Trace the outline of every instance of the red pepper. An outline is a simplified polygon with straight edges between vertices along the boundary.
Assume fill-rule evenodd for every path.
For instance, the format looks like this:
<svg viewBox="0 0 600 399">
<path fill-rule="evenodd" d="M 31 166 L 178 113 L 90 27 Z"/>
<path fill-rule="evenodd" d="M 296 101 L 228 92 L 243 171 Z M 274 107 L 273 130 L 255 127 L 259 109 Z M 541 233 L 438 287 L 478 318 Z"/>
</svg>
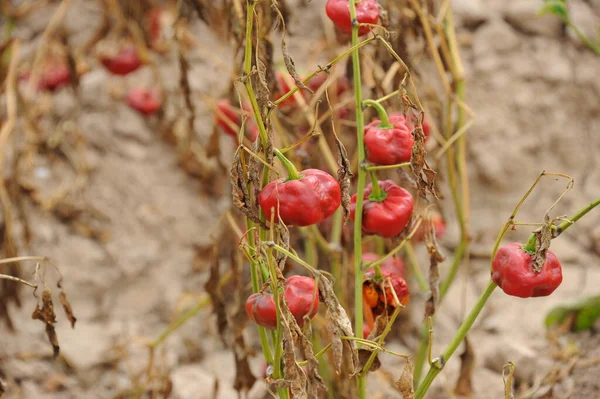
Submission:
<svg viewBox="0 0 600 399">
<path fill-rule="evenodd" d="M 422 124 L 423 133 L 424 133 L 426 139 L 429 137 L 430 133 L 430 126 L 427 120 L 424 120 Z M 408 114 L 407 118 L 407 123 L 411 131 L 414 130 L 415 126 L 415 118 L 412 114 Z M 392 113 L 394 114 L 390 114 L 390 118 L 394 117 L 399 116 L 403 117 L 404 116 L 400 113 Z"/>
<path fill-rule="evenodd" d="M 145 115 L 149 115 L 153 114 L 158 111 L 161 107 L 161 103 L 159 94 L 157 89 L 135 88 L 131 88 L 126 98 L 126 101 L 132 108 Z"/>
<path fill-rule="evenodd" d="M 54 91 L 63 86 L 68 84 L 70 80 L 70 71 L 68 66 L 65 62 L 59 61 L 49 61 L 44 67 L 37 86 L 39 90 L 45 90 Z"/>
<path fill-rule="evenodd" d="M 394 275 L 389 276 L 384 274 L 385 280 L 385 295 L 380 293 L 380 301 L 385 304 L 393 306 L 397 306 L 391 289 L 393 289 L 395 293 L 398 300 L 402 306 L 406 306 L 410 300 L 410 296 L 408 286 L 406 282 L 402 277 Z"/>
<path fill-rule="evenodd" d="M 382 165 L 391 165 L 409 162 L 411 158 L 414 139 L 405 119 L 401 114 L 390 114 L 389 121 L 381 120 L 375 120 L 367 125 L 365 127 L 364 141 L 367 160 L 375 164 Z"/>
<path fill-rule="evenodd" d="M 365 188 L 364 193 L 364 198 L 362 224 L 362 230 L 364 234 L 376 234 L 386 238 L 394 237 L 401 233 L 407 225 L 412 214 L 414 205 L 412 195 L 406 190 L 400 187 L 390 180 L 379 181 L 379 189 L 380 193 L 373 193 L 373 188 L 372 184 L 368 184 Z M 350 219 L 355 220 L 356 202 L 357 194 L 354 194 L 351 199 L 350 212 Z"/>
<path fill-rule="evenodd" d="M 352 24 L 350 12 L 349 0 L 328 0 L 326 7 L 326 14 L 332 21 L 337 28 L 346 33 L 351 34 L 352 32 Z M 356 12 L 356 18 L 359 23 L 370 24 L 376 24 L 379 18 L 380 10 L 379 6 L 376 0 L 362 0 L 355 4 Z M 371 27 L 367 26 L 360 26 L 358 31 L 359 36 L 362 36 L 370 32 Z"/>
<path fill-rule="evenodd" d="M 308 315 L 309 318 L 313 318 L 317 314 L 319 303 L 319 295 L 313 278 L 302 276 L 290 276 L 286 281 L 284 291 L 284 297 L 292 314 L 301 328 L 304 323 L 304 316 Z M 257 324 L 269 329 L 277 329 L 277 318 L 275 302 L 272 293 L 253 293 L 247 300 L 245 306 L 248 316 Z"/>
<path fill-rule="evenodd" d="M 446 232 L 446 227 L 445 223 L 440 214 L 434 213 L 431 218 L 431 222 L 434 228 L 436 238 L 440 237 Z M 427 229 L 429 229 L 424 220 L 419 226 L 412 237 L 413 240 L 417 242 L 422 242 Z"/>
<path fill-rule="evenodd" d="M 325 219 L 333 214 L 341 204 L 341 191 L 338 181 L 326 172 L 316 169 L 308 169 L 298 172 L 292 163 L 276 149 L 275 153 L 280 159 L 288 171 L 290 177 L 277 179 L 266 185 L 260 193 L 258 198 L 260 206 L 267 220 L 271 220 L 272 213 L 279 214 L 281 221 L 287 225 L 300 226 L 307 226 L 315 224 Z"/>
<path fill-rule="evenodd" d="M 405 266 L 404 261 L 394 256 L 384 261 L 380 266 L 380 269 L 383 275 L 395 275 L 400 277 L 404 277 L 405 271 Z M 376 253 L 367 252 L 362 254 L 362 258 L 363 262 L 369 263 L 377 261 L 379 257 Z M 373 276 L 375 272 L 373 268 L 368 268 L 365 273 L 365 278 Z"/>
<path fill-rule="evenodd" d="M 222 99 L 217 102 L 216 122 L 217 125 L 222 129 L 224 133 L 237 139 L 240 123 L 241 125 L 241 113 L 244 111 L 250 112 L 251 110 L 245 106 L 243 111 L 242 111 L 235 107 L 233 107 L 228 99 Z M 249 118 L 246 123 L 247 133 L 251 141 L 255 141 L 259 134 L 257 126 L 253 118 Z"/>
<path fill-rule="evenodd" d="M 501 247 L 497 252 L 492 263 L 492 279 L 506 294 L 523 298 L 546 296 L 550 295 L 562 282 L 562 270 L 561 265 L 555 254 L 549 250 L 546 253 L 546 260 L 539 273 L 534 270 L 533 265 L 534 253 L 528 252 L 520 242 L 514 242 Z"/>
<path fill-rule="evenodd" d="M 100 61 L 112 74 L 119 75 L 126 75 L 138 69 L 142 64 L 142 62 L 135 46 L 131 45 L 126 45 L 115 55 L 111 56 L 106 54 L 100 56 Z"/>
</svg>

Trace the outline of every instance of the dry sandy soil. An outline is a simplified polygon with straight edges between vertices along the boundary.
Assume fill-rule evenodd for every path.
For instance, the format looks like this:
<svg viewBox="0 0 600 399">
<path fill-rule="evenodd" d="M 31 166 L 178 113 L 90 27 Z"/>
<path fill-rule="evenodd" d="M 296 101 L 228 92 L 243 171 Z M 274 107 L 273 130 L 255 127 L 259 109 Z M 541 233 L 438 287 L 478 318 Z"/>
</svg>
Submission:
<svg viewBox="0 0 600 399">
<path fill-rule="evenodd" d="M 85 237 L 56 217 L 30 202 L 24 203 L 33 235 L 30 249 L 19 241 L 20 253 L 49 256 L 60 268 L 79 322 L 73 331 L 60 313 L 57 326 L 63 357 L 54 362 L 41 324 L 30 317 L 35 301 L 30 295 L 23 295 L 23 307 L 9 306 L 16 331 L 12 332 L 0 322 L 0 375 L 8 387 L 4 398 L 109 398 L 132 386 L 132 376 L 143 371 L 148 357 L 141 337 L 154 338 L 171 322 L 174 312 L 202 293 L 207 271 L 193 271 L 195 246 L 207 244 L 221 212 L 229 207 L 229 196 L 214 198 L 177 166 L 175 149 L 160 138 L 158 120 L 139 116 L 121 101 L 113 101 L 110 94 L 124 85 L 152 84 L 152 76 L 145 68 L 125 78 L 114 78 L 97 66 L 81 79 L 79 104 L 69 89 L 58 92 L 51 106 L 56 118 L 45 126 L 53 130 L 64 116 L 76 113 L 80 130 L 88 144 L 84 157 L 94 170 L 78 200 L 101 216 L 89 215 L 98 229 L 107 233 L 103 241 Z M 575 187 L 555 210 L 555 215 L 566 215 L 600 194 L 600 78 L 600 58 L 581 45 L 572 32 L 552 17 L 535 18 L 540 1 L 455 0 L 467 81 L 468 103 L 477 115 L 469 134 L 468 153 L 471 184 L 473 247 L 469 274 L 462 273 L 438 313 L 434 353 L 442 352 L 463 316 L 486 285 L 489 252 L 497 233 L 513 206 L 542 169 L 570 174 L 575 180 Z M 550 298 L 521 300 L 496 291 L 470 337 L 476 357 L 474 378 L 475 398 L 503 398 L 502 366 L 510 360 L 516 363 L 516 385 L 540 388 L 529 397 L 581 398 L 600 397 L 598 336 L 591 332 L 561 338 L 559 348 L 547 340 L 542 320 L 550 307 L 589 294 L 597 294 L 600 281 L 600 212 L 585 218 L 552 245 L 564 265 L 564 283 Z M 172 398 L 211 398 L 218 378 L 218 398 L 238 397 L 231 386 L 234 376 L 233 357 L 218 338 L 213 317 L 208 308 L 167 340 L 159 357 L 173 383 Z M 196 132 L 205 143 L 213 127 L 212 113 L 197 93 L 208 93 L 217 98 L 225 94 L 230 77 L 216 59 L 231 66 L 231 54 L 226 43 L 197 21 L 192 31 L 208 45 L 190 52 L 190 82 L 197 111 Z M 289 39 L 291 51 L 300 66 L 309 71 L 324 60 L 300 56 L 310 53 L 309 40 L 322 36 L 323 0 L 314 0 L 306 7 L 311 22 L 294 17 L 289 25 L 309 23 L 313 28 Z M 566 184 L 548 179 L 521 210 L 522 221 L 538 221 Z M 174 115 L 180 105 L 176 56 L 167 53 L 159 62 L 160 78 L 169 97 L 164 115 Z M 99 23 L 94 1 L 75 1 L 67 18 L 68 29 L 83 39 L 91 26 Z M 600 3 L 593 1 L 569 1 L 575 22 L 592 38 L 600 21 Z M 50 5 L 17 27 L 16 34 L 25 40 L 24 53 L 34 51 L 36 39 L 50 17 Z M 398 377 L 403 364 L 384 356 L 384 370 L 371 374 L 370 383 L 378 397 L 401 397 L 398 393 L 380 388 L 388 373 Z M 460 362 L 454 357 L 436 383 L 430 397 L 451 398 Z M 37 164 L 37 183 L 56 188 L 70 171 L 53 169 Z M 416 348 L 417 336 L 388 344 L 399 352 Z M 441 242 L 449 251 L 456 245 L 458 234 L 453 225 Z M 224 163 L 230 158 L 233 145 L 223 137 Z M 251 360 L 255 374 L 262 374 L 259 356 Z M 508 238 L 522 239 L 529 231 L 522 227 Z M 251 397 L 264 396 L 264 387 L 257 383 Z M 423 299 L 415 294 L 415 309 L 421 309 Z M 411 313 L 416 324 L 421 318 L 420 310 Z M 15 136 L 23 135 L 23 125 L 17 126 Z M 451 218 L 452 208 L 448 201 L 446 212 Z M 229 192 L 224 178 L 222 192 Z"/>
</svg>

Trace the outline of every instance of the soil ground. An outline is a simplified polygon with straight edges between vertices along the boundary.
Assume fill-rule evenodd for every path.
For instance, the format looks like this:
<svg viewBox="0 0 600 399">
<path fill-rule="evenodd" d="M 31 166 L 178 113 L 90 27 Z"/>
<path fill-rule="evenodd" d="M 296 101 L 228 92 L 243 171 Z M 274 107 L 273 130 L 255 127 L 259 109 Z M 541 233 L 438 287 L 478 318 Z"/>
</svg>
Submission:
<svg viewBox="0 0 600 399">
<path fill-rule="evenodd" d="M 0 375 L 7 385 L 6 399 L 110 398 L 130 388 L 148 361 L 143 341 L 158 336 L 172 320 L 175 309 L 184 308 L 202 293 L 207 271 L 193 269 L 196 248 L 206 245 L 222 211 L 229 207 L 227 180 L 212 188 L 225 194 L 216 198 L 180 168 L 173 147 L 161 139 L 158 119 L 141 117 L 121 101 L 112 100 L 127 85 L 151 85 L 154 77 L 145 68 L 125 78 L 114 78 L 97 66 L 81 79 L 79 102 L 69 89 L 57 93 L 50 105 L 56 118 L 44 128 L 57 129 L 63 117 L 76 113 L 79 129 L 86 142 L 85 159 L 93 170 L 78 200 L 95 229 L 103 234 L 103 240 L 86 237 L 76 228 L 28 200 L 23 204 L 33 233 L 30 247 L 19 241 L 20 253 L 48 256 L 60 267 L 66 288 L 79 320 L 73 331 L 63 319 L 57 326 L 63 356 L 54 362 L 41 323 L 30 318 L 36 300 L 24 294 L 22 307 L 9 306 L 15 332 L 0 323 Z M 581 45 L 572 32 L 551 16 L 535 18 L 540 1 L 456 0 L 461 50 L 465 62 L 468 102 L 477 117 L 467 136 L 472 212 L 472 257 L 468 271 L 462 272 L 438 313 L 433 354 L 440 353 L 488 280 L 487 258 L 496 236 L 518 199 L 543 169 L 570 174 L 576 183 L 554 212 L 564 216 L 600 194 L 600 78 L 600 58 Z M 597 212 L 578 223 L 551 246 L 564 266 L 564 283 L 549 298 L 521 300 L 496 291 L 469 338 L 475 354 L 474 398 L 503 398 L 502 366 L 512 360 L 516 365 L 516 384 L 526 398 L 600 398 L 598 336 L 594 331 L 563 337 L 558 345 L 547 340 L 542 320 L 551 307 L 590 294 L 597 294 L 600 281 L 600 219 Z M 173 398 L 234 398 L 238 396 L 231 386 L 235 372 L 232 354 L 219 339 L 212 314 L 207 308 L 167 340 L 157 356 L 173 384 Z M 215 98 L 225 95 L 230 79 L 225 67 L 233 62 L 227 42 L 197 21 L 192 28 L 204 45 L 190 53 L 190 83 L 197 112 L 195 125 L 202 142 L 206 143 L 213 128 L 212 112 L 198 93 L 208 93 Z M 322 61 L 311 50 L 311 41 L 323 36 L 323 0 L 312 0 L 288 25 L 310 27 L 289 38 L 291 52 L 302 69 L 311 70 Z M 523 221 L 537 221 L 565 187 L 564 182 L 547 179 L 519 213 Z M 169 52 L 159 63 L 160 78 L 168 97 L 165 115 L 174 115 L 181 106 L 176 56 Z M 83 36 L 99 22 L 94 1 L 74 1 L 67 18 L 68 30 Z M 54 6 L 46 6 L 17 28 L 17 35 L 24 39 L 23 53 L 32 52 Z M 591 38 L 600 22 L 598 2 L 568 1 L 574 19 Z M 404 364 L 383 356 L 384 367 L 369 378 L 375 397 L 401 397 L 390 389 L 382 389 L 391 376 L 397 378 Z M 71 170 L 38 164 L 35 183 L 53 192 L 64 181 L 72 178 Z M 430 397 L 451 398 L 460 363 L 456 355 L 438 379 Z M 389 342 L 390 347 L 404 353 L 417 345 L 417 336 Z M 450 253 L 458 239 L 457 227 L 452 225 L 441 242 Z M 234 145 L 224 136 L 222 161 L 228 164 Z M 251 362 L 255 375 L 263 374 L 258 354 Z M 521 227 L 507 238 L 523 239 L 529 230 Z M 265 388 L 257 382 L 250 396 L 261 397 Z M 412 304 L 421 310 L 423 298 L 415 293 Z M 410 314 L 415 324 L 421 320 L 420 310 Z M 452 207 L 448 200 L 444 212 L 452 220 Z M 24 135 L 23 125 L 19 123 L 14 136 Z M 421 68 L 434 76 L 434 69 L 424 63 Z M 443 263 L 441 273 L 445 273 L 449 262 Z"/>
</svg>

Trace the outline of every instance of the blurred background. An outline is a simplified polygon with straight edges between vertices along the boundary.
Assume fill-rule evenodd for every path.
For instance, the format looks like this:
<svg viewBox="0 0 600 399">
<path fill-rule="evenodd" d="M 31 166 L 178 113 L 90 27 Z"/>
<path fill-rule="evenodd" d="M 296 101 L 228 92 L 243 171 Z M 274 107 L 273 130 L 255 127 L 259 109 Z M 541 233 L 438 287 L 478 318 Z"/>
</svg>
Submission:
<svg viewBox="0 0 600 399">
<path fill-rule="evenodd" d="M 0 378 L 5 384 L 4 398 L 236 398 L 236 370 L 229 332 L 220 335 L 204 286 L 211 266 L 213 240 L 228 240 L 234 250 L 238 239 L 222 234 L 232 207 L 228 174 L 237 139 L 216 124 L 218 102 L 225 97 L 237 104 L 233 81 L 240 75 L 241 64 L 230 14 L 243 13 L 243 2 L 75 0 L 51 1 L 4 0 L 1 4 L 1 66 L 0 129 L 11 123 L 10 106 L 16 99 L 17 111 L 13 129 L 0 140 L 0 162 L 5 194 L 0 218 L 1 258 L 31 255 L 49 257 L 61 272 L 63 287 L 78 319 L 73 330 L 55 298 L 60 356 L 54 359 L 43 324 L 30 316 L 37 302 L 30 288 L 4 279 L 0 285 Z M 467 103 L 475 117 L 466 139 L 471 205 L 471 262 L 460 274 L 438 314 L 434 353 L 441 352 L 490 276 L 488 257 L 497 234 L 516 203 L 542 170 L 565 173 L 574 178 L 575 186 L 554 210 L 553 215 L 569 215 L 600 194 L 600 57 L 582 43 L 575 31 L 555 15 L 537 16 L 542 0 L 453 0 L 458 39 L 465 70 Z M 552 297 L 522 301 L 496 292 L 470 336 L 475 355 L 472 398 L 503 398 L 502 367 L 508 360 L 517 363 L 515 378 L 523 397 L 590 398 L 600 396 L 600 339 L 591 331 L 563 336 L 560 340 L 547 339 L 544 318 L 551 308 L 597 292 L 600 281 L 600 213 L 595 211 L 572 228 L 551 247 L 564 264 L 564 282 Z M 313 71 L 347 47 L 324 15 L 324 0 L 285 0 L 288 48 L 299 71 Z M 566 186 L 566 180 L 545 179 L 520 211 L 520 221 L 537 223 Z M 423 56 L 412 58 L 421 96 L 434 98 L 439 86 L 434 63 L 427 57 L 423 42 L 417 35 L 408 42 Z M 598 38 L 600 1 L 568 0 L 570 20 L 590 39 Z M 415 350 L 424 296 L 413 294 L 414 309 L 405 318 L 406 333 L 387 342 L 390 348 L 403 354 Z M 391 388 L 390 375 L 399 376 L 401 361 L 383 356 L 384 367 L 370 376 L 371 397 L 401 397 Z M 251 372 L 259 378 L 248 394 L 252 398 L 268 397 L 261 380 L 264 366 L 253 325 L 245 329 Z M 57 274 L 51 266 L 34 275 L 36 261 L 0 266 L 0 272 L 26 279 L 43 278 L 58 299 Z M 438 379 L 430 397 L 452 397 L 460 363 L 457 356 Z M 449 223 L 441 246 L 451 253 L 460 237 L 457 223 Z M 164 339 L 159 337 L 191 308 L 195 316 Z M 16 97 L 8 99 L 7 73 L 14 60 Z M 448 199 L 441 210 L 446 220 L 455 220 L 453 205 Z M 532 229 L 525 227 L 510 233 L 508 239 L 524 239 Z M 277 38 L 274 63 L 283 62 Z M 427 149 L 439 149 L 434 137 Z M 419 248 L 417 255 L 426 260 L 426 250 Z M 440 125 L 434 110 L 430 123 Z M 447 261 L 440 266 L 442 275 L 449 266 Z"/>
</svg>

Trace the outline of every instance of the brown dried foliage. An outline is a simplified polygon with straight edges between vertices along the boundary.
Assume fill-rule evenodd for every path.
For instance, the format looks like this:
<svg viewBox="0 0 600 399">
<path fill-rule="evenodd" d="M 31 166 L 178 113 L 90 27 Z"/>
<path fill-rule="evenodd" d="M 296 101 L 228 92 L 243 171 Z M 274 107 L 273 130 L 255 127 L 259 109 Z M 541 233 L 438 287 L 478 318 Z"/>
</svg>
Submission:
<svg viewBox="0 0 600 399">
<path fill-rule="evenodd" d="M 461 365 L 458 379 L 454 391 L 456 395 L 464 397 L 471 397 L 473 394 L 473 389 L 472 376 L 475 364 L 475 357 L 472 346 L 468 338 L 464 338 L 465 346 L 464 352 L 460 355 Z"/>
<path fill-rule="evenodd" d="M 411 358 L 407 358 L 406 364 L 404 368 L 403 372 L 401 376 L 395 384 L 397 389 L 402 393 L 403 399 L 414 399 L 414 392 L 413 369 L 413 365 L 410 359 Z"/>
<path fill-rule="evenodd" d="M 427 228 L 424 237 L 424 241 L 429 254 L 430 261 L 429 276 L 429 285 L 431 293 L 426 303 L 425 312 L 425 319 L 434 315 L 436 310 L 438 299 L 439 268 L 438 265 L 445 259 L 441 252 L 436 238 L 434 226 L 430 218 L 426 222 Z"/>
<path fill-rule="evenodd" d="M 50 290 L 47 288 L 43 290 L 42 299 L 42 305 L 41 309 L 38 302 L 32 314 L 32 319 L 39 320 L 45 324 L 46 333 L 53 349 L 54 358 L 60 353 L 60 349 L 54 325 L 56 322 L 56 316 L 52 299 L 52 295 Z"/>
</svg>

